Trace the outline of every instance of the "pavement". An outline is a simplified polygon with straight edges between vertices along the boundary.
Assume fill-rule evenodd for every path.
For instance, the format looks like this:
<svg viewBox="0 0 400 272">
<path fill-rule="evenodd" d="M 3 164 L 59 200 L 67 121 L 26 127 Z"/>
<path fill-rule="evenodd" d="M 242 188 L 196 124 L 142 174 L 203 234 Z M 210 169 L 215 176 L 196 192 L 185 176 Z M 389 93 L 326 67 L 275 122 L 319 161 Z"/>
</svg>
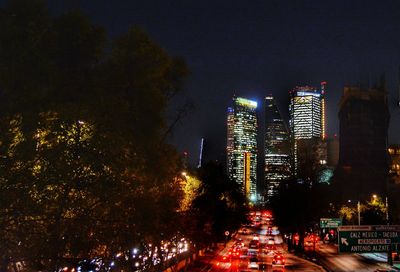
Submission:
<svg viewBox="0 0 400 272">
<path fill-rule="evenodd" d="M 337 246 L 332 244 L 325 244 L 321 242 L 318 246 L 316 253 L 317 262 L 328 272 L 364 272 L 387 271 L 398 271 L 395 267 L 391 267 L 386 263 L 386 259 L 370 258 L 364 255 L 360 254 L 338 254 L 337 250 Z"/>
</svg>

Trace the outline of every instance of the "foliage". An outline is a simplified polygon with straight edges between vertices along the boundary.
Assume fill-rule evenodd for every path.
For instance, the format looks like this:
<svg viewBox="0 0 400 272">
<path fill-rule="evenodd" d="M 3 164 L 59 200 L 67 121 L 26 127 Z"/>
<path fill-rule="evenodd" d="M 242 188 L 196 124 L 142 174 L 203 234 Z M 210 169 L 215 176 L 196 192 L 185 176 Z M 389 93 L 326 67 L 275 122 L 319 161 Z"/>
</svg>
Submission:
<svg viewBox="0 0 400 272">
<path fill-rule="evenodd" d="M 182 182 L 181 180 L 181 185 L 183 193 L 183 196 L 181 200 L 180 207 L 180 212 L 184 212 L 188 211 L 191 207 L 191 206 L 197 195 L 201 182 L 197 177 L 191 174 L 186 173 L 182 174 L 184 175 Z"/>
<path fill-rule="evenodd" d="M 180 91 L 187 72 L 183 59 L 171 57 L 138 28 L 134 27 L 113 42 L 110 54 L 105 51 L 107 44 L 103 28 L 91 24 L 85 16 L 77 12 L 66 14 L 56 18 L 50 16 L 44 1 L 38 0 L 13 0 L 0 13 L 0 252 L 3 265 L 11 260 L 24 260 L 30 263 L 40 262 L 49 267 L 57 267 L 64 258 L 85 258 L 95 256 L 110 258 L 115 252 L 145 241 L 157 243 L 174 232 L 180 193 L 178 189 L 179 157 L 175 150 L 165 142 L 165 134 L 169 127 L 165 120 L 165 113 L 170 99 Z"/>
<path fill-rule="evenodd" d="M 318 138 L 313 139 L 304 139 L 296 140 L 297 158 L 296 178 L 282 181 L 278 193 L 271 199 L 269 204 L 273 211 L 278 225 L 286 232 L 297 232 L 302 233 L 310 228 L 314 228 L 318 225 L 320 217 L 328 217 L 334 214 L 334 209 L 331 192 L 329 170 L 322 161 L 326 159 L 326 142 Z"/>
<path fill-rule="evenodd" d="M 344 205 L 342 206 L 341 206 L 338 212 L 339 217 L 343 219 L 343 223 L 346 224 L 351 224 L 355 225 L 357 224 L 356 222 L 358 214 L 357 209 L 356 207 L 351 207 Z"/>
<path fill-rule="evenodd" d="M 241 223 L 245 222 L 247 209 L 245 205 L 245 199 L 237 183 L 229 179 L 225 173 L 222 166 L 218 163 L 210 162 L 200 168 L 198 172 L 198 177 L 201 182 L 197 191 L 197 195 L 193 201 L 191 209 L 189 212 L 191 224 L 196 224 L 192 230 L 191 236 L 198 243 L 206 245 L 212 241 L 221 240 L 224 236 L 226 230 L 233 232 L 239 227 Z"/>
<path fill-rule="evenodd" d="M 364 202 L 360 202 L 360 204 L 356 204 L 350 205 L 349 204 L 340 206 L 340 208 L 337 215 L 343 219 L 344 224 L 349 224 L 358 225 L 358 208 L 360 212 L 360 220 L 361 224 L 368 225 L 377 225 L 386 223 L 386 205 L 384 201 L 380 197 L 376 196 L 377 197 L 373 197 L 368 201 Z"/>
<path fill-rule="evenodd" d="M 326 160 L 326 143 L 320 139 L 316 138 L 314 139 L 302 139 L 296 141 L 297 147 L 298 164 L 297 169 L 297 178 L 302 180 L 307 183 L 311 186 L 320 182 L 324 178 L 323 175 L 326 174 L 327 168 L 325 164 L 321 164 L 321 160 Z M 325 181 L 323 182 L 328 182 L 331 177 L 327 176 Z"/>
<path fill-rule="evenodd" d="M 273 211 L 276 222 L 284 232 L 302 232 L 317 225 L 321 217 L 327 217 L 331 216 L 333 212 L 332 205 L 330 201 L 330 187 L 326 184 L 316 184 L 311 187 L 305 183 L 301 183 L 291 180 L 282 184 L 277 195 L 272 199 L 270 205 Z"/>
</svg>

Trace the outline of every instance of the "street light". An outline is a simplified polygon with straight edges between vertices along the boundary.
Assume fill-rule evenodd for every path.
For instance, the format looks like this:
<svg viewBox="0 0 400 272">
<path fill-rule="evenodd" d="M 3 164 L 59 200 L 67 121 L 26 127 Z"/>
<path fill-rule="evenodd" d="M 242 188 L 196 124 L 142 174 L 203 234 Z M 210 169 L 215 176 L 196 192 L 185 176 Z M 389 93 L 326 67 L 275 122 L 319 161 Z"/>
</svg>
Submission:
<svg viewBox="0 0 400 272">
<path fill-rule="evenodd" d="M 358 219 L 358 224 L 360 227 L 361 220 L 360 213 L 361 209 L 360 205 L 360 201 L 358 199 L 357 203 L 357 207 Z M 349 200 L 347 201 L 350 203 L 353 201 Z"/>
<path fill-rule="evenodd" d="M 387 225 L 389 225 L 389 209 L 388 198 L 389 197 L 385 196 L 385 217 Z M 373 194 L 372 197 L 374 201 L 376 201 L 378 197 L 376 194 Z"/>
</svg>

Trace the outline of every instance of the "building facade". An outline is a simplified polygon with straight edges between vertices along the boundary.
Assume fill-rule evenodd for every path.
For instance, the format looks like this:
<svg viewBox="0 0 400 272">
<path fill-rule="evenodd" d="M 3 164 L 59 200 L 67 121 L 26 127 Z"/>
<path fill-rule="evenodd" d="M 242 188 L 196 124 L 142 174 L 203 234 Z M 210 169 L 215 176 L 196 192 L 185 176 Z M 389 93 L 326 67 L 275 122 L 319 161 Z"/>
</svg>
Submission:
<svg viewBox="0 0 400 272">
<path fill-rule="evenodd" d="M 388 148 L 388 152 L 390 160 L 390 163 L 389 174 L 392 180 L 390 180 L 396 184 L 400 184 L 400 145 L 390 145 Z"/>
<path fill-rule="evenodd" d="M 386 194 L 387 182 L 389 167 L 388 148 L 387 143 L 389 119 L 390 118 L 388 109 L 386 92 L 384 87 L 372 89 L 364 89 L 360 87 L 345 87 L 340 103 L 339 115 L 340 129 L 340 133 L 339 144 L 340 142 L 339 160 L 334 179 L 340 189 L 342 195 L 348 198 L 361 199 L 369 199 L 372 194 Z"/>
<path fill-rule="evenodd" d="M 339 137 L 335 134 L 334 133 L 333 137 L 327 138 L 327 165 L 334 168 L 337 166 L 339 159 Z"/>
<path fill-rule="evenodd" d="M 229 177 L 240 185 L 244 193 L 249 200 L 255 201 L 256 196 L 257 164 L 257 117 L 256 115 L 257 103 L 258 102 L 239 97 L 233 97 L 233 107 L 228 108 L 227 117 L 227 171 Z"/>
<path fill-rule="evenodd" d="M 294 175 L 306 180 L 314 180 L 318 178 L 311 176 L 316 174 L 320 165 L 325 165 L 327 158 L 325 138 L 325 103 L 324 96 L 326 83 L 322 82 L 321 89 L 308 86 L 299 86 L 290 91 L 290 101 L 289 112 L 290 118 L 289 123 L 291 135 L 291 139 L 293 162 L 293 169 Z"/>
<path fill-rule="evenodd" d="M 265 187 L 267 201 L 277 193 L 281 182 L 290 178 L 291 174 L 290 149 L 290 140 L 288 130 L 272 95 L 270 95 L 265 97 L 265 120 L 264 155 L 265 167 L 264 171 Z"/>
</svg>

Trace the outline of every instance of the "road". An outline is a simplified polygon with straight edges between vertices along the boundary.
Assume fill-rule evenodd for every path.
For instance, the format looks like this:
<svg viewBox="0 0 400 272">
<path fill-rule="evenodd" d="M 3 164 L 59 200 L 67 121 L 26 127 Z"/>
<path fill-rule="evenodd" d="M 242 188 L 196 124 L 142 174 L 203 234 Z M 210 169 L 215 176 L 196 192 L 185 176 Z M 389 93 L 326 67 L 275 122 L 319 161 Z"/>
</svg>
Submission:
<svg viewBox="0 0 400 272">
<path fill-rule="evenodd" d="M 365 258 L 358 254 L 337 254 L 337 246 L 329 244 L 324 244 L 320 243 L 317 253 L 317 258 L 320 263 L 324 267 L 329 271 L 340 272 L 353 272 L 355 271 L 360 272 L 364 272 L 375 271 L 378 269 L 388 269 L 388 266 L 384 263 L 378 263 L 375 261 Z"/>
<path fill-rule="evenodd" d="M 287 252 L 283 246 L 281 237 L 276 227 L 274 227 L 274 234 L 267 235 L 267 229 L 273 227 L 273 223 L 272 219 L 265 220 L 266 218 L 261 215 L 258 216 L 260 224 L 255 227 L 249 226 L 243 227 L 239 233 L 235 235 L 233 239 L 228 243 L 224 250 L 223 250 L 213 258 L 207 260 L 207 266 L 189 270 L 191 271 L 224 272 L 265 271 L 274 272 L 294 271 L 311 272 L 320 272 L 324 271 L 321 267 Z M 261 264 L 265 264 L 265 269 L 252 269 L 248 267 L 250 260 L 249 254 L 250 244 L 254 240 L 259 241 L 259 246 L 253 250 L 257 252 L 255 256 L 257 259 L 257 265 Z M 285 260 L 285 266 L 271 266 L 275 255 L 279 252 L 282 253 Z M 233 256 L 236 254 L 229 254 L 237 243 L 243 243 L 243 246 L 240 251 L 240 256 Z M 273 243 L 268 250 L 265 246 Z M 240 233 L 245 230 L 248 233 Z M 226 259 L 222 260 L 225 255 Z"/>
<path fill-rule="evenodd" d="M 276 245 L 276 251 L 280 251 L 284 254 L 286 262 L 285 266 L 276 266 L 272 267 L 273 253 L 260 253 L 256 256 L 260 263 L 265 263 L 267 266 L 265 270 L 249 269 L 248 266 L 249 262 L 249 258 L 244 258 L 234 259 L 226 266 L 221 265 L 221 262 L 218 266 L 219 259 L 218 257 L 213 259 L 211 262 L 213 265 L 210 272 L 223 271 L 235 272 L 250 271 L 259 271 L 278 272 L 291 271 L 314 272 L 319 272 L 324 271 L 322 268 L 308 261 L 289 253 L 280 245 Z M 249 243 L 251 239 L 251 235 L 238 235 L 237 238 L 243 239 L 244 243 Z M 228 248 L 234 243 L 229 243 L 227 247 Z M 226 254 L 227 251 L 223 251 L 222 255 Z"/>
<path fill-rule="evenodd" d="M 214 256 L 209 256 L 205 264 L 187 271 L 196 272 L 238 272 L 257 271 L 280 272 L 290 271 L 313 272 L 320 272 L 324 271 L 333 272 L 357 272 L 392 271 L 385 263 L 368 259 L 358 254 L 337 254 L 337 246 L 330 244 L 324 244 L 319 242 L 316 248 L 316 256 L 309 247 L 306 255 L 314 257 L 315 263 L 295 255 L 287 251 L 283 243 L 279 230 L 275 227 L 271 218 L 266 219 L 262 216 L 252 216 L 261 219 L 256 221 L 259 223 L 254 227 L 254 220 L 250 226 L 242 227 L 239 231 L 228 243 L 224 249 L 220 251 Z M 249 250 L 256 240 L 259 242 L 257 247 L 252 249 L 257 259 L 255 265 L 259 267 L 252 269 L 249 265 L 251 258 Z M 275 257 L 281 253 L 285 261 L 285 266 L 273 266 L 272 263 Z M 238 256 L 233 249 L 237 248 L 238 244 L 242 244 L 239 250 Z M 265 263 L 263 270 L 258 266 Z"/>
</svg>

